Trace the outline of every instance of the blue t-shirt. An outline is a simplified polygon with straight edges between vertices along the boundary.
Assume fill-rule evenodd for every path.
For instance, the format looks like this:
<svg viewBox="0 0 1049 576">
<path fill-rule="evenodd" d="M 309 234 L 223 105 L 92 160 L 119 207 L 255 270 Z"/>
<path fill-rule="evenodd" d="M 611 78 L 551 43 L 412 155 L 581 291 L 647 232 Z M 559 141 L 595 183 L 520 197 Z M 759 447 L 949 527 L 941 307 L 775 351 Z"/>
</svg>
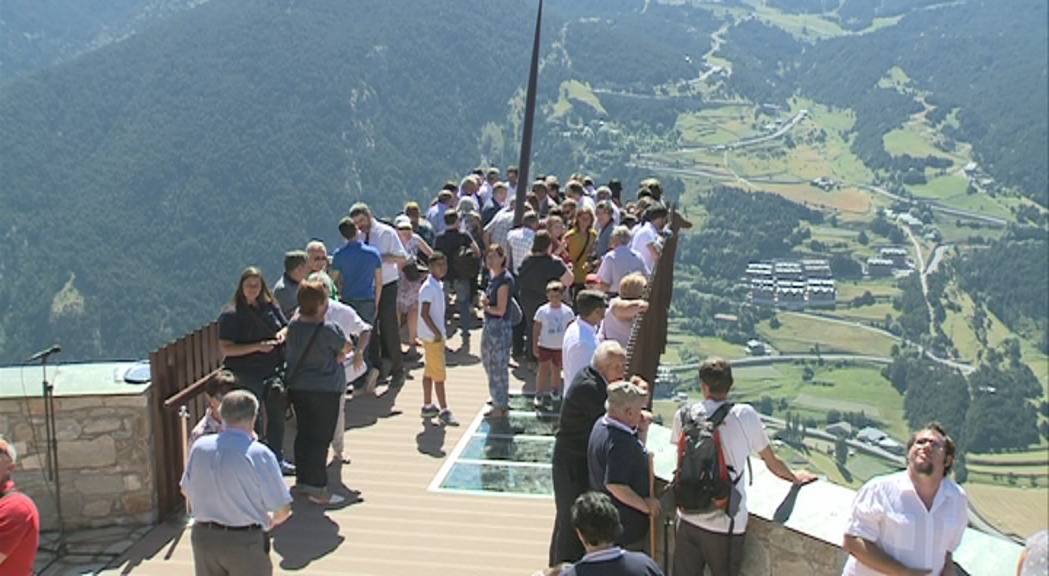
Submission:
<svg viewBox="0 0 1049 576">
<path fill-rule="evenodd" d="M 492 307 L 497 306 L 498 302 L 497 298 L 499 288 L 504 285 L 508 285 L 509 287 L 505 312 L 503 316 L 495 316 L 485 311 L 485 318 L 497 319 L 502 318 L 509 320 L 510 316 L 509 312 L 512 305 L 509 300 L 512 296 L 514 292 L 514 281 L 509 271 L 505 271 L 501 274 L 490 278 L 489 282 L 486 288 L 486 293 L 488 300 L 488 305 Z"/>
<path fill-rule="evenodd" d="M 338 361 L 337 356 L 345 344 L 346 336 L 339 324 L 326 321 L 321 325 L 312 344 L 307 352 L 303 353 L 314 331 L 318 329 L 318 323 L 296 319 L 289 324 L 286 338 L 287 348 L 286 354 L 287 364 L 288 389 L 293 390 L 317 392 L 345 392 L 346 384 L 344 365 Z"/>
<path fill-rule="evenodd" d="M 665 576 L 657 564 L 648 556 L 639 552 L 625 551 L 617 547 L 586 555 L 583 559 L 573 565 L 562 570 L 559 576 Z"/>
<path fill-rule="evenodd" d="M 627 431 L 608 421 L 606 416 L 596 421 L 590 435 L 588 447 L 589 482 L 591 490 L 603 492 L 612 499 L 620 515 L 620 519 L 623 529 L 615 543 L 621 546 L 629 546 L 639 541 L 647 535 L 650 523 L 648 515 L 617 500 L 605 487 L 609 484 L 627 485 L 639 496 L 643 498 L 649 497 L 649 467 L 647 454 L 637 435 Z"/>
<path fill-rule="evenodd" d="M 374 299 L 376 291 L 374 276 L 375 270 L 382 267 L 382 257 L 376 248 L 365 244 L 358 240 L 348 242 L 334 252 L 332 259 L 332 269 L 340 273 L 342 278 L 341 300 L 357 300 Z"/>
</svg>

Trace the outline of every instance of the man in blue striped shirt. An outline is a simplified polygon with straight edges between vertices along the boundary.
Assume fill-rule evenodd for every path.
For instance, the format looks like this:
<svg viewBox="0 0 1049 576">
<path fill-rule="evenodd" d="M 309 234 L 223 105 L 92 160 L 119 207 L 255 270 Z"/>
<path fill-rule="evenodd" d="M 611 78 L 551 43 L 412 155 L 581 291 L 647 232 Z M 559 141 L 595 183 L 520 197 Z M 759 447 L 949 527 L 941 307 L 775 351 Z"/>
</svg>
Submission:
<svg viewBox="0 0 1049 576">
<path fill-rule="evenodd" d="M 228 393 L 222 400 L 220 412 L 225 428 L 221 433 L 200 438 L 192 447 L 181 483 L 182 491 L 187 498 L 195 518 L 191 538 L 197 576 L 225 575 L 263 576 L 272 574 L 273 568 L 266 543 L 266 532 L 290 518 L 292 497 L 284 482 L 277 459 L 267 447 L 251 438 L 259 406 L 257 399 L 249 392 L 239 390 Z"/>
</svg>

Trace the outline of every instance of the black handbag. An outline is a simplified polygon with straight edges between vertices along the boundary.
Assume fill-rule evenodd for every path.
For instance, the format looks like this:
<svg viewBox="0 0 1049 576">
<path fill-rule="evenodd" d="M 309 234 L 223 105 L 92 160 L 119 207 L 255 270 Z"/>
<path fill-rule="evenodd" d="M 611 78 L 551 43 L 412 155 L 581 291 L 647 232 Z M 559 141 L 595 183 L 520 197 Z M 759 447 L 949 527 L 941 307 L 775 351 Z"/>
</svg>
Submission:
<svg viewBox="0 0 1049 576">
<path fill-rule="evenodd" d="M 416 257 L 412 255 L 402 269 L 406 280 L 413 283 L 421 280 L 424 274 L 428 274 L 429 272 L 428 268 Z"/>
</svg>

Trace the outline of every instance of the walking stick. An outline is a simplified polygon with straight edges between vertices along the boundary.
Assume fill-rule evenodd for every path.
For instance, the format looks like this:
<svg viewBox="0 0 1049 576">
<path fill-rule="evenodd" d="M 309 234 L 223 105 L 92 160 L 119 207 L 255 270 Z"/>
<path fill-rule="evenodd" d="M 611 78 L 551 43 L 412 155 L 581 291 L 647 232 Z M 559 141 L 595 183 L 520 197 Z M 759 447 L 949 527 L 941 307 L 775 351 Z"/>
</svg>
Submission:
<svg viewBox="0 0 1049 576">
<path fill-rule="evenodd" d="M 655 561 L 656 549 L 656 532 L 657 520 L 656 516 L 649 514 L 650 524 L 650 533 L 649 538 L 650 542 L 650 557 Z M 651 498 L 655 498 L 655 487 L 654 464 L 654 456 L 651 452 L 648 454 L 649 472 L 649 492 Z"/>
</svg>

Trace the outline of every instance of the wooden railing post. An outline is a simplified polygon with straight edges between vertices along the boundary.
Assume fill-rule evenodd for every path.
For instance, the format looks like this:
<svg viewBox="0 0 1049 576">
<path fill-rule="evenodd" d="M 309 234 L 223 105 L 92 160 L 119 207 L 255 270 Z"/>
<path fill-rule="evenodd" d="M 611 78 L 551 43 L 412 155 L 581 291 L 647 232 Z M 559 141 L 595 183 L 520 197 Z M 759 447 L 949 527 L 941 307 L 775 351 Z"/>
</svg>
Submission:
<svg viewBox="0 0 1049 576">
<path fill-rule="evenodd" d="M 666 239 L 649 281 L 647 299 L 649 305 L 647 310 L 636 318 L 628 353 L 628 374 L 641 377 L 648 382 L 653 393 L 660 359 L 666 347 L 669 309 L 673 292 L 673 282 L 674 262 L 680 229 L 691 228 L 692 224 L 678 214 L 675 207 L 671 205 L 669 214 L 671 235 Z M 653 396 L 651 392 L 649 398 L 649 409 Z"/>
<path fill-rule="evenodd" d="M 204 413 L 204 402 L 200 395 L 207 380 L 221 364 L 221 356 L 218 345 L 217 323 L 212 322 L 150 353 L 151 377 L 151 400 L 153 442 L 155 467 L 155 483 L 158 517 L 163 518 L 179 510 L 183 504 L 179 483 L 188 457 L 187 433 L 191 419 L 198 419 Z"/>
</svg>

